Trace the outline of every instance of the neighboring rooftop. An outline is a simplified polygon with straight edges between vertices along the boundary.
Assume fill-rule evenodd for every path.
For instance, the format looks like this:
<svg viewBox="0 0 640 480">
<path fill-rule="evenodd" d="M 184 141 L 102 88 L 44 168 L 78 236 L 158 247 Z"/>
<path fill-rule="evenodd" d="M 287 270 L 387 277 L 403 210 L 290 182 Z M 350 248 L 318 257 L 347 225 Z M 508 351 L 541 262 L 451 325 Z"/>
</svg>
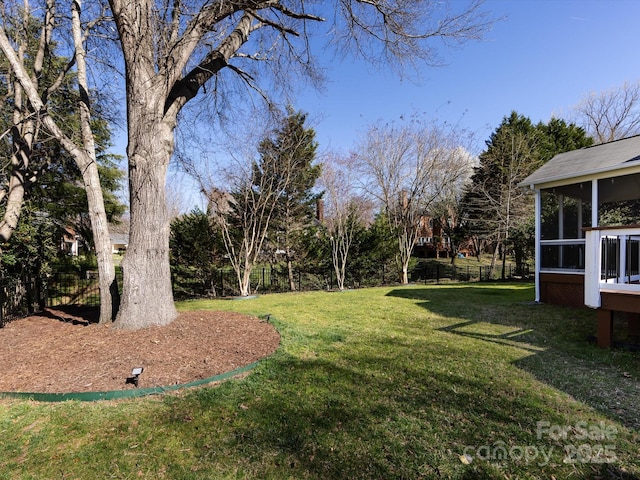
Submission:
<svg viewBox="0 0 640 480">
<path fill-rule="evenodd" d="M 619 170 L 633 166 L 640 166 L 640 134 L 632 137 L 558 154 L 520 183 L 520 186 L 527 186 L 543 184 L 551 182 L 591 175 L 595 175 L 606 172 Z"/>
<path fill-rule="evenodd" d="M 113 234 L 110 234 L 110 239 L 112 244 L 124 245 L 128 245 L 129 241 L 129 234 L 127 233 L 123 234 L 117 233 Z"/>
</svg>

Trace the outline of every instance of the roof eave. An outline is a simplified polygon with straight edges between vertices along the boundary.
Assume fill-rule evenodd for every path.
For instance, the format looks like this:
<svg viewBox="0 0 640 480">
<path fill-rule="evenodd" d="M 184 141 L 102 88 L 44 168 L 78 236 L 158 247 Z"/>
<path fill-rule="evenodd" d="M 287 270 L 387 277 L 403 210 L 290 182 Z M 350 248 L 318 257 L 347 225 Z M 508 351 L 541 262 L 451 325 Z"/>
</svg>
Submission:
<svg viewBox="0 0 640 480">
<path fill-rule="evenodd" d="M 576 176 L 560 175 L 559 176 L 536 179 L 532 181 L 524 180 L 517 185 L 520 187 L 529 187 L 534 188 L 538 185 L 544 185 L 550 183 L 562 182 L 566 180 L 571 180 L 571 182 L 567 182 L 564 184 L 577 183 L 586 177 L 603 178 L 609 178 L 613 176 L 620 176 L 621 171 L 628 171 L 623 174 L 640 173 L 640 161 L 637 161 L 632 164 L 624 164 L 614 168 L 609 167 L 597 169 L 593 169 L 589 171 L 585 171 Z M 614 173 L 617 175 L 601 175 L 605 173 Z"/>
</svg>

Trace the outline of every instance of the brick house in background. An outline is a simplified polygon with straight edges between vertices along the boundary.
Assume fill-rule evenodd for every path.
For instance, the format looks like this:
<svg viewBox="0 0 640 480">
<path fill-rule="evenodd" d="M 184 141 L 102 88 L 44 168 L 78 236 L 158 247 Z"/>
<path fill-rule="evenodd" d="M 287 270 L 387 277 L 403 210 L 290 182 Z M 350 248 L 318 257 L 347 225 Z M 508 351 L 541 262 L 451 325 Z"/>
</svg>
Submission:
<svg viewBox="0 0 640 480">
<path fill-rule="evenodd" d="M 449 237 L 444 233 L 440 222 L 433 218 L 428 216 L 421 216 L 417 240 L 413 250 L 413 255 L 420 258 L 438 258 L 442 256 L 449 256 L 451 252 L 451 245 Z"/>
<path fill-rule="evenodd" d="M 421 216 L 417 240 L 413 251 L 413 255 L 420 258 L 433 258 L 450 257 L 453 253 L 453 246 L 449 235 L 445 233 L 440 220 L 429 216 Z M 475 249 L 471 240 L 465 240 L 458 245 L 457 253 L 466 257 L 476 255 Z"/>
</svg>

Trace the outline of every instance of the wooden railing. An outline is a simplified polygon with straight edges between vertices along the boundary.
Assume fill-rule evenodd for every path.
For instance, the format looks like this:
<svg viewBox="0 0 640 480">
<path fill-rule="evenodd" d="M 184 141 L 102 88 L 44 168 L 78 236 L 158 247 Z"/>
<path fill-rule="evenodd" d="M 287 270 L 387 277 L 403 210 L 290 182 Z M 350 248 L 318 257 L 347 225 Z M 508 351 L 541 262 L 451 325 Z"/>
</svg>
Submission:
<svg viewBox="0 0 640 480">
<path fill-rule="evenodd" d="M 597 308 L 601 306 L 600 292 L 604 290 L 623 293 L 634 292 L 640 293 L 640 225 L 620 227 L 602 227 L 585 229 L 585 305 L 592 308 Z"/>
</svg>

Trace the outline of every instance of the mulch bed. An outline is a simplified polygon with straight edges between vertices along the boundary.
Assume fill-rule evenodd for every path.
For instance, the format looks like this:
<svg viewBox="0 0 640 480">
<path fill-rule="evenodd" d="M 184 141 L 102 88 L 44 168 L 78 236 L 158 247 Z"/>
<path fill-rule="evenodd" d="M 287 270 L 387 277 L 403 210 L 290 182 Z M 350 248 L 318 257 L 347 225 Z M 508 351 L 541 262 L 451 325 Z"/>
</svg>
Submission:
<svg viewBox="0 0 640 480">
<path fill-rule="evenodd" d="M 48 309 L 40 314 L 13 321 L 0 330 L 0 392 L 59 393 L 122 390 L 136 387 L 126 382 L 134 367 L 144 367 L 137 387 L 144 388 L 182 384 L 218 375 L 252 363 L 272 353 L 279 346 L 280 337 L 272 325 L 257 318 L 236 313 L 209 311 L 182 312 L 171 324 L 161 327 L 151 327 L 135 331 L 121 330 L 95 323 L 98 317 L 98 310 L 94 308 L 61 307 Z"/>
</svg>

